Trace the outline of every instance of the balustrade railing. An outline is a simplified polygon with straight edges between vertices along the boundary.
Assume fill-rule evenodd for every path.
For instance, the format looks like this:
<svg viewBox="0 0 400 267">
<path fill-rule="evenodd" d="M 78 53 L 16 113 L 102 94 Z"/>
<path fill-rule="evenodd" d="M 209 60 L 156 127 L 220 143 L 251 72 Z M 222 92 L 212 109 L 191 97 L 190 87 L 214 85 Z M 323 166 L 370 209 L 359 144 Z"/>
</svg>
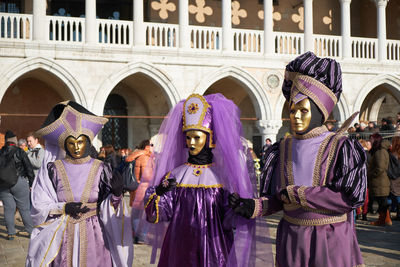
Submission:
<svg viewBox="0 0 400 267">
<path fill-rule="evenodd" d="M 240 52 L 263 53 L 263 36 L 264 32 L 262 31 L 256 30 L 234 29 L 233 30 L 233 41 L 234 39 L 233 47 L 234 51 Z"/>
<path fill-rule="evenodd" d="M 335 57 L 337 58 L 341 56 L 341 36 L 323 35 L 314 35 L 314 51 L 317 56 L 324 57 Z"/>
<path fill-rule="evenodd" d="M 377 53 L 378 41 L 377 39 L 367 38 L 353 37 L 352 40 L 352 47 L 351 45 L 352 52 L 352 56 L 353 58 L 366 59 L 376 59 L 377 57 Z"/>
<path fill-rule="evenodd" d="M 303 51 L 304 50 L 303 45 L 303 34 L 297 33 L 274 32 L 275 38 L 274 36 L 275 42 L 275 53 L 280 54 L 300 55 Z"/>
<path fill-rule="evenodd" d="M 72 17 L 56 16 L 47 16 L 47 23 L 48 27 L 49 41 L 56 41 L 61 42 L 78 43 L 85 42 L 85 19 L 83 18 Z"/>
<path fill-rule="evenodd" d="M 150 46 L 168 48 L 176 48 L 179 43 L 178 37 L 179 35 L 178 28 L 179 30 L 179 25 L 162 23 L 154 23 L 146 22 L 144 26 L 146 30 L 146 46 Z"/>
<path fill-rule="evenodd" d="M 133 45 L 133 22 L 131 21 L 116 20 L 102 19 L 97 19 L 97 26 L 99 38 L 98 42 L 102 44 L 123 45 Z"/>
<path fill-rule="evenodd" d="M 389 60 L 393 60 L 400 61 L 400 41 L 394 40 L 387 40 L 387 59 Z"/>
<path fill-rule="evenodd" d="M 190 47 L 194 49 L 215 50 L 221 50 L 221 40 L 222 30 L 221 28 L 213 27 L 193 26 L 189 26 L 190 38 L 191 45 Z"/>
<path fill-rule="evenodd" d="M 32 15 L 23 14 L 5 13 L 0 13 L 0 39 L 24 40 L 32 40 Z"/>
</svg>

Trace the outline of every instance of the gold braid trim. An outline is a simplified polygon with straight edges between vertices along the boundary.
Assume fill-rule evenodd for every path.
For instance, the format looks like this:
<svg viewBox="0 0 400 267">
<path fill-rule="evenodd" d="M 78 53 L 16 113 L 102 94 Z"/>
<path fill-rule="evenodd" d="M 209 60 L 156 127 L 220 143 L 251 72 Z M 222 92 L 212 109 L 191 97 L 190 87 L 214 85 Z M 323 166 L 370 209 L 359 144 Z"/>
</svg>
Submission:
<svg viewBox="0 0 400 267">
<path fill-rule="evenodd" d="M 74 202 L 74 198 L 71 187 L 69 181 L 64 165 L 61 160 L 56 160 L 54 163 L 57 171 L 59 172 L 65 197 L 68 203 L 69 202 Z"/>
<path fill-rule="evenodd" d="M 96 210 L 92 210 L 90 211 L 85 213 L 80 216 L 76 219 L 71 217 L 70 220 L 71 223 L 74 224 L 80 223 L 84 221 L 89 218 L 97 215 L 97 211 Z"/>
<path fill-rule="evenodd" d="M 154 194 L 151 194 L 146 204 L 145 203 L 145 208 L 147 208 L 147 207 L 150 203 L 154 197 L 155 195 L 156 197 L 156 193 L 152 193 Z"/>
<path fill-rule="evenodd" d="M 312 186 L 319 186 L 320 184 L 321 175 L 320 174 L 323 157 L 323 153 L 324 153 L 329 142 L 332 136 L 336 134 L 335 133 L 331 133 L 324 139 L 320 146 L 317 154 L 314 168 L 313 173 L 313 181 Z"/>
<path fill-rule="evenodd" d="M 345 214 L 338 216 L 333 216 L 325 218 L 315 219 L 300 219 L 291 217 L 285 214 L 284 213 L 283 219 L 290 223 L 297 225 L 306 226 L 318 226 L 336 223 L 343 222 L 347 220 L 347 214 Z"/>
<path fill-rule="evenodd" d="M 287 170 L 288 184 L 289 185 L 294 185 L 294 181 L 293 166 L 293 154 L 292 152 L 293 138 L 289 137 L 288 152 L 288 159 L 286 163 Z"/>
<path fill-rule="evenodd" d="M 199 185 L 193 184 L 177 184 L 177 187 L 190 188 L 203 188 L 207 189 L 212 188 L 221 188 L 224 186 L 221 184 L 210 185 L 198 184 Z"/>
<path fill-rule="evenodd" d="M 289 199 L 291 203 L 297 203 L 297 202 L 294 195 L 294 185 L 288 185 L 286 188 L 288 193 Z"/>
<path fill-rule="evenodd" d="M 86 224 L 86 220 L 83 220 L 79 222 L 79 235 L 80 239 L 79 252 L 79 266 L 82 267 L 86 267 L 87 265 L 87 243 Z"/>
<path fill-rule="evenodd" d="M 302 206 L 307 206 L 307 200 L 306 198 L 305 191 L 307 188 L 307 186 L 300 186 L 300 187 L 297 192 L 299 197 L 301 207 Z"/>
<path fill-rule="evenodd" d="M 285 145 L 287 139 L 286 137 L 281 141 L 280 146 L 280 167 L 281 185 L 281 189 L 287 188 L 286 187 L 286 182 L 284 173 L 285 161 L 285 150 L 286 146 Z"/>
<path fill-rule="evenodd" d="M 72 267 L 73 265 L 73 256 L 72 258 L 74 239 L 74 235 L 75 225 L 73 224 L 68 224 L 67 229 L 67 265 L 68 267 Z"/>
<path fill-rule="evenodd" d="M 332 145 L 331 146 L 329 150 L 327 161 L 325 169 L 325 173 L 323 177 L 322 178 L 322 185 L 325 185 L 328 173 L 328 169 L 329 169 L 332 163 L 334 156 L 335 155 L 337 151 L 336 150 L 339 140 L 342 136 L 342 135 L 337 134 L 337 135 L 333 137 Z"/>
<path fill-rule="evenodd" d="M 186 164 L 185 162 L 185 165 L 190 166 L 194 168 L 201 168 L 199 169 L 204 168 L 208 168 L 214 165 L 214 163 L 202 165 L 198 165 L 192 164 L 187 162 Z"/>
<path fill-rule="evenodd" d="M 260 199 L 253 199 L 255 206 L 252 216 L 251 215 L 250 219 L 255 219 L 253 218 L 259 217 L 262 210 L 262 204 Z"/>
<path fill-rule="evenodd" d="M 86 183 L 81 197 L 81 202 L 85 202 L 84 203 L 88 202 L 93 184 L 96 177 L 97 172 L 98 172 L 101 161 L 97 160 L 94 160 L 91 167 Z"/>
<path fill-rule="evenodd" d="M 155 199 L 156 213 L 156 219 L 154 223 L 158 223 L 159 221 L 159 208 L 158 204 L 160 200 L 160 196 L 157 196 L 156 201 Z"/>
</svg>

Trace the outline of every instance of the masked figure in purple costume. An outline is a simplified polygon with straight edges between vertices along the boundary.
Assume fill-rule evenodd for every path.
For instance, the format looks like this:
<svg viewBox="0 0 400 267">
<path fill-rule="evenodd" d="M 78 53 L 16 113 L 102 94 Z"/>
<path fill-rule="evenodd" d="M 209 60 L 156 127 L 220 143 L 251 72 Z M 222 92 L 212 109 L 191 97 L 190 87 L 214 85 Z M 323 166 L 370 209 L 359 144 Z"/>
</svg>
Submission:
<svg viewBox="0 0 400 267">
<path fill-rule="evenodd" d="M 47 118 L 43 126 L 37 133 L 46 140 L 46 148 L 44 161 L 32 188 L 32 217 L 36 227 L 32 233 L 28 251 L 26 266 L 132 266 L 133 254 L 130 220 L 122 196 L 123 178 L 116 173 L 112 173 L 110 166 L 89 156 L 92 140 L 108 119 L 96 116 L 75 102 L 70 101 L 61 103 L 55 106 Z"/>
<path fill-rule="evenodd" d="M 323 124 L 338 101 L 342 90 L 342 81 L 340 65 L 334 60 L 326 58 L 318 58 L 312 52 L 307 52 L 294 60 L 287 65 L 283 89 L 283 93 L 290 105 L 290 118 L 292 134 L 274 144 L 267 152 L 263 172 L 263 181 L 261 185 L 261 199 L 244 199 L 233 193 L 229 198 L 230 202 L 236 213 L 246 217 L 253 216 L 266 216 L 282 210 L 284 215 L 278 226 L 276 241 L 276 266 L 286 267 L 303 266 L 345 267 L 364 266 L 353 223 L 352 210 L 363 204 L 366 188 L 366 157 L 363 149 L 356 140 L 352 140 L 342 135 L 357 114 L 349 118 L 337 132 L 329 132 Z"/>
<path fill-rule="evenodd" d="M 158 266 L 251 266 L 250 257 L 250 248 L 253 241 L 252 231 L 255 225 L 254 221 L 245 219 L 234 215 L 228 204 L 228 198 L 229 192 L 239 192 L 251 198 L 254 193 L 244 155 L 244 150 L 240 140 L 241 128 L 239 117 L 239 111 L 235 104 L 220 94 L 204 96 L 194 94 L 179 103 L 169 114 L 161 127 L 157 144 L 161 144 L 161 152 L 156 158 L 156 167 L 153 185 L 147 189 L 145 200 L 147 220 L 163 228 L 164 222 L 168 222 L 163 240 Z M 237 228 L 234 236 L 233 227 Z"/>
</svg>

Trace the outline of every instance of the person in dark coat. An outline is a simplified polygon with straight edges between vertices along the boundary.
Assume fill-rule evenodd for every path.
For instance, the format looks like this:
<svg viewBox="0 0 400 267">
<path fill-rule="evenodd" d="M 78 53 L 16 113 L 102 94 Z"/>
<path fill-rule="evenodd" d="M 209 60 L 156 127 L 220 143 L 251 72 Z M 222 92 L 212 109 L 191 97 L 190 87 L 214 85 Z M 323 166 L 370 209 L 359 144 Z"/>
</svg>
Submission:
<svg viewBox="0 0 400 267">
<path fill-rule="evenodd" d="M 15 161 L 15 169 L 18 178 L 16 184 L 9 188 L 0 188 L 0 200 L 2 200 L 4 205 L 4 214 L 9 240 L 13 240 L 16 234 L 14 217 L 17 207 L 21 216 L 26 232 L 31 233 L 32 231 L 33 225 L 30 214 L 30 188 L 33 182 L 35 176 L 33 170 L 33 168 L 27 156 L 26 152 L 17 146 L 17 138 L 13 132 L 8 130 L 5 135 L 6 142 L 5 146 L 1 149 L 0 154 L 6 158 L 10 158 Z"/>
<path fill-rule="evenodd" d="M 379 219 L 371 224 L 377 226 L 392 225 L 390 214 L 388 208 L 387 199 L 390 193 L 390 181 L 387 173 L 389 162 L 389 155 L 388 148 L 390 147 L 390 143 L 386 140 L 384 140 L 380 134 L 373 134 L 370 138 L 372 145 L 371 154 L 371 158 L 369 163 L 367 172 L 369 189 L 373 198 L 378 202 Z"/>
</svg>

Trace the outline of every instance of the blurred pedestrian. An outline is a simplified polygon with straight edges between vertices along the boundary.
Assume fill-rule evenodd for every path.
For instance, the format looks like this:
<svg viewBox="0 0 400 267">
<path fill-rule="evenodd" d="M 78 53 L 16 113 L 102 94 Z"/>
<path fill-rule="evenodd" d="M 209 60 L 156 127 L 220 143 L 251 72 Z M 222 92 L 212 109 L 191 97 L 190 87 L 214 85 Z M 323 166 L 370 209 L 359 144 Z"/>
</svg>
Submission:
<svg viewBox="0 0 400 267">
<path fill-rule="evenodd" d="M 367 221 L 367 217 L 369 200 L 368 194 L 369 196 L 369 191 L 367 188 L 366 195 L 363 206 L 357 208 L 356 211 L 356 219 L 358 219 L 362 218 L 362 220 Z M 362 146 L 363 147 L 367 157 L 367 169 L 368 167 L 368 162 L 370 158 L 370 154 L 369 151 L 371 148 L 371 142 L 368 140 L 361 139 L 359 141 Z"/>
<path fill-rule="evenodd" d="M 379 219 L 371 224 L 377 226 L 392 225 L 387 201 L 390 191 L 390 182 L 387 173 L 389 162 L 389 154 L 388 149 L 390 144 L 387 140 L 383 140 L 382 136 L 379 134 L 373 134 L 370 138 L 372 144 L 371 155 L 371 159 L 368 168 L 368 173 L 367 171 L 369 188 L 373 197 L 378 203 L 379 207 L 378 206 Z"/>
<path fill-rule="evenodd" d="M 8 162 L 13 161 L 12 167 L 10 171 L 16 172 L 17 181 L 12 187 L 4 187 L 0 188 L 0 199 L 2 200 L 4 207 L 4 216 L 8 234 L 7 239 L 9 240 L 13 240 L 16 234 L 15 225 L 15 217 L 16 207 L 19 210 L 26 232 L 31 233 L 33 228 L 33 225 L 30 213 L 30 202 L 29 193 L 34 177 L 34 173 L 30 162 L 25 151 L 18 147 L 17 146 L 17 138 L 12 131 L 8 130 L 5 135 L 5 145 L 0 152 L 1 158 L 6 160 Z"/>
<path fill-rule="evenodd" d="M 394 179 L 390 179 L 390 193 L 389 197 L 396 209 L 397 214 L 396 215 L 395 220 L 400 220 L 400 177 L 398 177 Z M 392 154 L 396 159 L 398 162 L 400 159 L 400 138 L 399 136 L 395 136 L 392 140 L 392 144 L 391 151 Z"/>
<path fill-rule="evenodd" d="M 25 151 L 26 153 L 28 150 L 28 148 L 26 139 L 20 138 L 18 141 L 18 147 Z"/>
<path fill-rule="evenodd" d="M 29 133 L 27 137 L 27 141 L 29 149 L 27 153 L 29 160 L 32 165 L 35 176 L 36 177 L 40 168 L 41 168 L 43 159 L 44 157 L 44 150 L 41 145 L 40 146 L 39 140 L 35 133 L 31 132 L 32 133 Z"/>
<path fill-rule="evenodd" d="M 150 140 L 144 140 L 139 144 L 138 148 L 141 153 L 137 153 L 135 164 L 135 176 L 140 183 L 138 188 L 131 198 L 130 201 L 132 208 L 132 214 L 133 226 L 135 235 L 134 242 L 137 243 L 145 241 L 145 237 L 147 233 L 147 225 L 143 219 L 145 215 L 144 210 L 144 205 L 143 201 L 146 191 L 150 184 L 151 180 L 153 176 L 154 163 L 152 157 L 152 152 L 153 144 L 150 143 Z M 133 159 L 131 157 L 129 160 Z"/>
</svg>

